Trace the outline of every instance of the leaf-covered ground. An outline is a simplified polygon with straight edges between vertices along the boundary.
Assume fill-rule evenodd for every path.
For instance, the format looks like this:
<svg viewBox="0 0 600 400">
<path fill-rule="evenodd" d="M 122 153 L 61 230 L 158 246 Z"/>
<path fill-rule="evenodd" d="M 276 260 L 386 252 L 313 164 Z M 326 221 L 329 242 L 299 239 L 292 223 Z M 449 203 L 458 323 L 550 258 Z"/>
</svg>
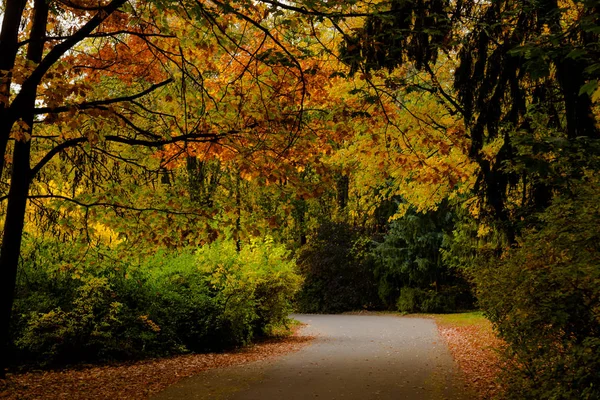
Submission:
<svg viewBox="0 0 600 400">
<path fill-rule="evenodd" d="M 191 376 L 208 369 L 237 365 L 270 358 L 298 350 L 311 341 L 312 337 L 299 334 L 297 330 L 293 335 L 260 343 L 234 352 L 187 355 L 108 366 L 97 366 L 56 371 L 42 371 L 11 375 L 5 380 L 0 380 L 0 400 L 48 399 L 145 399 L 186 377 Z M 501 367 L 497 350 L 504 344 L 494 334 L 490 323 L 479 314 L 475 313 L 461 314 L 439 315 L 434 316 L 441 336 L 446 341 L 453 356 L 463 372 L 466 381 L 483 400 L 491 398 L 502 389 L 495 381 Z"/>
<path fill-rule="evenodd" d="M 44 371 L 10 375 L 6 380 L 0 380 L 0 399 L 22 400 L 29 399 L 84 399 L 88 400 L 101 399 L 145 399 L 182 379 L 208 369 L 242 364 L 266 359 L 298 350 L 311 341 L 312 337 L 300 335 L 297 331 L 292 335 L 278 339 L 272 339 L 234 352 L 224 353 L 196 354 L 149 360 L 133 363 L 108 366 L 96 366 L 77 369 L 69 369 L 57 371 Z"/>
<path fill-rule="evenodd" d="M 479 313 L 466 313 L 462 314 L 438 315 L 434 317 L 437 323 L 439 332 L 446 342 L 454 358 L 463 372 L 467 384 L 473 389 L 474 393 L 478 393 L 480 399 L 491 399 L 502 390 L 501 386 L 496 382 L 496 378 L 502 369 L 498 351 L 503 346 L 503 342 L 497 338 L 492 329 L 491 323 Z"/>
</svg>

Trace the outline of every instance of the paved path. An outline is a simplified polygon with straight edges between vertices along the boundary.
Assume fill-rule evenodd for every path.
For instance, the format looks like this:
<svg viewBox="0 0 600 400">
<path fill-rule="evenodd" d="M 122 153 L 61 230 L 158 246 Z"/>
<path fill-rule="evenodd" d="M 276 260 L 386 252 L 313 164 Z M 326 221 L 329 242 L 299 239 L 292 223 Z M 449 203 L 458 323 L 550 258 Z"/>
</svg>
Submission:
<svg viewBox="0 0 600 400">
<path fill-rule="evenodd" d="M 311 344 L 299 351 L 276 359 L 222 369 L 210 370 L 182 381 L 156 396 L 152 400 L 185 399 L 215 400 L 303 400 L 308 399 L 335 400 L 390 400 L 449 399 L 466 400 L 474 398 L 467 393 L 451 356 L 439 336 L 434 322 L 429 319 L 400 317 L 389 315 L 293 315 L 297 319 L 307 324 L 302 331 L 318 337 Z"/>
</svg>

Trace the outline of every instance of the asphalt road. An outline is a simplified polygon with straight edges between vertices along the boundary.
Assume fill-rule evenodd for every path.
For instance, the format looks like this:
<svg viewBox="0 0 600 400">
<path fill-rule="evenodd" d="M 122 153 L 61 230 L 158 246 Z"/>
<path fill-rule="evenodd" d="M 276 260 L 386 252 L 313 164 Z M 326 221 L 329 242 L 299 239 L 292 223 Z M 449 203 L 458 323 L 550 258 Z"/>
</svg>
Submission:
<svg viewBox="0 0 600 400">
<path fill-rule="evenodd" d="M 474 398 L 466 389 L 455 364 L 445 345 L 439 336 L 434 322 L 430 319 L 398 317 L 391 315 L 294 315 L 295 318 L 307 324 L 302 331 L 317 337 L 312 343 L 299 351 L 276 359 L 227 368 L 208 371 L 182 381 L 154 397 L 153 400 L 186 400 L 190 399 L 213 400 L 271 400 L 338 399 L 351 400 L 450 399 L 465 400 Z"/>
</svg>

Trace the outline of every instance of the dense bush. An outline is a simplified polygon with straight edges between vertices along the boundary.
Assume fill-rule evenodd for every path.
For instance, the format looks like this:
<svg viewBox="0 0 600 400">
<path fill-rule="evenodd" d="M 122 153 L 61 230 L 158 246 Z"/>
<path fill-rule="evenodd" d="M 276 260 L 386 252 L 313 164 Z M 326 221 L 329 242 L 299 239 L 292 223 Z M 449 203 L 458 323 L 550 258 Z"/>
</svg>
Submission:
<svg viewBox="0 0 600 400">
<path fill-rule="evenodd" d="M 524 231 L 516 245 L 502 250 L 495 247 L 493 239 L 483 240 L 481 228 L 479 238 L 468 240 L 464 232 L 462 243 L 457 244 L 463 249 L 470 246 L 479 250 L 468 263 L 478 289 L 478 300 L 501 337 L 507 342 L 506 358 L 509 365 L 502 377 L 508 399 L 600 399 L 600 267 L 600 189 L 596 183 L 578 186 L 571 195 L 565 193 L 554 200 L 552 205 L 540 215 L 537 228 Z"/>
<path fill-rule="evenodd" d="M 297 298 L 298 308 L 304 312 L 333 313 L 374 307 L 378 305 L 377 288 L 373 273 L 373 260 L 370 254 L 371 240 L 363 235 L 356 229 L 345 223 L 326 222 L 320 225 L 311 236 L 308 244 L 300 249 L 298 260 L 299 269 L 305 278 L 304 284 Z"/>
<path fill-rule="evenodd" d="M 473 300 L 469 286 L 461 276 L 460 271 L 449 266 L 442 256 L 442 249 L 446 237 L 454 227 L 453 215 L 448 206 L 444 204 L 437 210 L 422 214 L 410 209 L 406 215 L 392 222 L 384 239 L 373 250 L 375 261 L 375 275 L 378 281 L 378 292 L 381 299 L 388 308 L 395 308 L 402 312 L 446 312 L 473 307 Z"/>
<path fill-rule="evenodd" d="M 406 313 L 416 313 L 420 312 L 427 313 L 445 313 L 457 310 L 457 300 L 462 294 L 452 290 L 442 291 L 438 291 L 431 289 L 424 289 L 418 288 L 404 287 L 400 289 L 400 294 L 396 303 L 396 309 L 401 312 Z"/>
<path fill-rule="evenodd" d="M 446 312 L 471 308 L 474 300 L 468 283 L 463 279 L 459 270 L 451 268 L 442 257 L 442 250 L 446 236 L 453 230 L 453 218 L 448 206 L 444 204 L 440 209 L 427 213 L 418 213 L 411 209 L 405 216 L 392 222 L 381 242 L 377 243 L 365 234 L 345 223 L 322 223 L 311 237 L 309 243 L 300 250 L 298 259 L 300 271 L 306 278 L 302 289 L 298 296 L 298 307 L 305 312 L 338 312 L 368 308 L 379 308 L 396 309 L 403 312 Z"/>
<path fill-rule="evenodd" d="M 37 243 L 30 240 L 22 262 L 14 311 L 14 322 L 11 328 L 13 340 L 13 359 L 44 364 L 140 357 L 188 351 L 218 350 L 247 343 L 253 336 L 267 333 L 274 327 L 286 322 L 292 298 L 301 283 L 295 271 L 295 264 L 284 249 L 268 241 L 256 241 L 237 252 L 232 240 L 220 240 L 199 249 L 175 253 L 161 252 L 141 262 L 120 259 L 115 250 L 95 248 L 83 252 L 76 248 L 49 242 Z"/>
</svg>

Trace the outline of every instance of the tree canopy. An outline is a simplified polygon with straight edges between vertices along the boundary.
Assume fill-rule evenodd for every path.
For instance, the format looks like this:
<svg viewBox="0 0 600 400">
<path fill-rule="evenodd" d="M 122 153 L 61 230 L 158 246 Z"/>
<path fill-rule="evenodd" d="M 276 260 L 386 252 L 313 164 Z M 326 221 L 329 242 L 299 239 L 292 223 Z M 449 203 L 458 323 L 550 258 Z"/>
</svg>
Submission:
<svg viewBox="0 0 600 400">
<path fill-rule="evenodd" d="M 543 262 L 546 242 L 577 247 L 579 226 L 590 232 L 598 221 L 592 206 L 599 167 L 599 2 L 595 0 L 141 1 L 4 0 L 0 30 L 0 215 L 3 232 L 0 252 L 0 344 L 10 346 L 10 324 L 19 274 L 35 264 L 47 241 L 73 247 L 65 253 L 91 264 L 90 254 L 118 252 L 129 267 L 158 252 L 181 252 L 197 246 L 204 268 L 201 283 L 182 266 L 182 286 L 196 282 L 198 306 L 217 307 L 231 288 L 226 283 L 211 292 L 209 281 L 233 273 L 238 256 L 255 266 L 245 271 L 250 299 L 263 299 L 236 309 L 235 318 L 222 322 L 245 338 L 280 318 L 264 314 L 267 306 L 258 303 L 273 301 L 281 312 L 294 291 L 283 290 L 277 278 L 271 284 L 280 289 L 271 297 L 266 283 L 251 272 L 272 242 L 286 245 L 299 256 L 300 272 L 306 279 L 301 303 L 342 311 L 351 302 L 353 307 L 395 307 L 420 295 L 433 305 L 456 296 L 469 300 L 467 279 L 529 380 L 526 368 L 543 370 L 551 381 L 570 361 L 554 364 L 519 341 L 507 322 L 521 313 L 536 313 L 510 277 L 519 262 L 526 266 L 519 282 L 534 281 L 543 267 L 558 271 L 545 290 L 571 294 L 568 282 L 575 286 L 572 308 L 542 311 L 582 316 L 579 300 L 596 311 L 598 279 L 594 248 L 586 258 L 577 258 L 572 272 L 556 257 Z M 574 369 L 593 397 L 596 381 L 581 370 L 596 364 L 577 356 L 596 348 L 598 320 L 586 314 L 585 330 L 573 326 L 570 318 L 560 318 L 563 349 L 582 363 L 583 369 Z M 72 311 L 41 310 L 38 314 L 75 315 L 84 294 L 96 286 L 108 293 L 128 279 L 112 286 L 104 275 L 111 268 L 96 270 L 69 291 Z M 291 257 L 277 247 L 277 267 L 295 289 L 300 283 L 284 259 Z M 528 330 L 531 325 L 517 326 L 535 340 L 558 340 L 556 331 L 537 337 Z M 141 280 L 172 288 L 173 277 Z M 524 301 L 508 309 L 502 299 L 503 293 Z M 229 261 L 217 260 L 211 246 L 221 246 Z M 559 214 L 568 207 L 576 218 L 572 222 L 560 220 Z M 32 318 L 27 332 L 34 332 L 42 317 Z M 562 224 L 571 234 L 556 231 Z M 352 296 L 357 287 L 365 296 Z"/>
</svg>

